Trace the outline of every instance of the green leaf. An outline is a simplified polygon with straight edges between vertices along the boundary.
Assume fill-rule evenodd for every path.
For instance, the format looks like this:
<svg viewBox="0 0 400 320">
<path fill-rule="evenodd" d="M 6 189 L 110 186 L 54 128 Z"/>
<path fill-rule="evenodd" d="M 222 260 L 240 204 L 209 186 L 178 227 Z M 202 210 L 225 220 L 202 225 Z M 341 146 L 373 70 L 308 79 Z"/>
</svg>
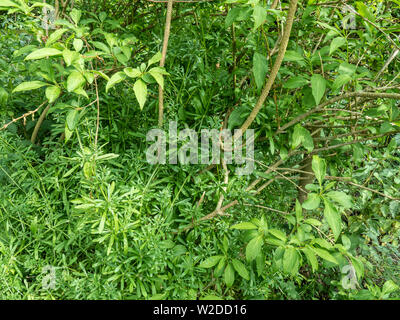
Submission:
<svg viewBox="0 0 400 320">
<path fill-rule="evenodd" d="M 297 274 L 299 267 L 299 255 L 296 249 L 292 247 L 290 247 L 285 249 L 283 257 L 283 271 L 289 274 L 293 275 Z"/>
<path fill-rule="evenodd" d="M 311 247 L 310 245 L 311 250 L 320 257 L 325 260 L 331 262 L 335 264 L 339 264 L 335 257 L 330 254 L 327 250 L 319 248 Z"/>
<path fill-rule="evenodd" d="M 266 57 L 261 54 L 257 52 L 256 51 L 253 57 L 253 72 L 255 79 L 256 85 L 258 90 L 261 89 L 265 81 L 268 70 L 268 61 Z"/>
<path fill-rule="evenodd" d="M 225 28 L 226 28 L 230 27 L 233 23 L 238 17 L 241 11 L 239 7 L 233 7 L 228 13 L 225 20 Z"/>
<path fill-rule="evenodd" d="M 244 264 L 238 260 L 237 259 L 233 259 L 232 262 L 232 264 L 234 268 L 240 276 L 246 280 L 248 280 L 250 279 L 249 274 Z"/>
<path fill-rule="evenodd" d="M 339 67 L 338 72 L 340 75 L 345 74 L 351 76 L 355 73 L 357 68 L 356 65 L 350 64 L 346 62 L 343 62 Z"/>
<path fill-rule="evenodd" d="M 257 229 L 258 227 L 252 223 L 250 222 L 241 222 L 231 227 L 231 229 L 248 230 Z"/>
<path fill-rule="evenodd" d="M 295 62 L 305 61 L 302 55 L 296 51 L 288 50 L 287 50 L 284 57 L 284 61 Z"/>
<path fill-rule="evenodd" d="M 81 50 L 83 47 L 83 41 L 81 39 L 77 38 L 75 38 L 73 42 L 74 49 L 76 50 L 76 52 L 82 51 Z"/>
<path fill-rule="evenodd" d="M 66 29 L 59 29 L 55 31 L 49 36 L 49 37 L 46 42 L 46 47 L 48 47 L 55 42 L 59 40 L 66 31 L 69 31 Z"/>
<path fill-rule="evenodd" d="M 325 208 L 324 211 L 324 216 L 328 223 L 328 224 L 332 230 L 333 234 L 334 234 L 335 240 L 337 240 L 341 232 L 342 226 L 341 216 L 339 212 L 336 209 L 328 200 L 324 199 Z"/>
<path fill-rule="evenodd" d="M 68 92 L 72 92 L 78 88 L 83 86 L 86 82 L 86 81 L 83 75 L 78 71 L 75 70 L 71 72 L 72 73 L 68 76 L 67 83 L 67 90 Z"/>
<path fill-rule="evenodd" d="M 312 270 L 314 272 L 318 270 L 318 261 L 315 254 L 314 253 L 309 247 L 304 247 L 306 248 L 302 248 L 302 250 L 310 264 L 311 264 Z"/>
<path fill-rule="evenodd" d="M 262 244 L 263 246 L 263 240 L 262 236 L 257 236 L 250 241 L 246 247 L 246 258 L 248 261 L 252 261 L 253 260 L 260 254 L 261 254 Z"/>
<path fill-rule="evenodd" d="M 224 256 L 218 255 L 214 256 L 212 256 L 201 262 L 199 266 L 201 268 L 211 268 L 215 266 L 221 259 Z"/>
<path fill-rule="evenodd" d="M 126 76 L 124 72 L 117 72 L 111 77 L 106 86 L 106 92 L 108 92 L 110 88 L 111 88 L 118 83 L 119 83 L 126 79 Z"/>
<path fill-rule="evenodd" d="M 330 50 L 329 55 L 333 55 L 331 54 L 335 52 L 335 51 L 346 43 L 346 39 L 342 37 L 338 37 L 334 39 L 333 39 L 330 46 Z"/>
<path fill-rule="evenodd" d="M 324 95 L 326 88 L 326 81 L 322 76 L 318 74 L 314 74 L 311 78 L 311 82 L 312 92 L 313 95 L 317 106 L 319 104 L 321 100 Z"/>
<path fill-rule="evenodd" d="M 376 18 L 369 10 L 366 4 L 362 2 L 357 1 L 356 4 L 358 13 L 365 18 L 372 22 L 373 22 L 377 19 Z"/>
<path fill-rule="evenodd" d="M 297 124 L 294 129 L 294 132 L 292 138 L 292 148 L 294 149 L 298 147 L 301 143 L 308 151 L 312 151 L 314 149 L 314 145 L 312 137 L 310 132 L 299 124 Z"/>
<path fill-rule="evenodd" d="M 348 209 L 352 207 L 352 197 L 343 192 L 335 191 L 333 191 L 326 193 L 327 198 L 328 197 L 332 200 L 338 203 L 345 208 Z"/>
<path fill-rule="evenodd" d="M 79 117 L 79 115 L 78 110 L 74 109 L 72 110 L 71 110 L 67 113 L 66 122 L 67 126 L 70 131 L 74 131 L 78 123 Z"/>
<path fill-rule="evenodd" d="M 385 282 L 382 289 L 382 293 L 383 295 L 390 294 L 398 290 L 399 290 L 399 286 L 395 284 L 392 280 L 389 280 Z"/>
<path fill-rule="evenodd" d="M 83 13 L 79 10 L 74 8 L 70 13 L 70 16 L 76 25 L 78 25 L 79 22 L 82 14 Z"/>
<path fill-rule="evenodd" d="M 335 80 L 332 86 L 332 90 L 334 91 L 340 88 L 346 84 L 353 79 L 347 74 L 341 74 L 343 75 L 339 75 Z"/>
<path fill-rule="evenodd" d="M 303 212 L 302 207 L 299 201 L 296 198 L 296 204 L 295 208 L 296 218 L 298 225 L 303 219 Z"/>
<path fill-rule="evenodd" d="M 140 108 L 143 109 L 145 103 L 147 98 L 147 86 L 145 82 L 139 79 L 139 80 L 136 81 L 133 88 L 134 90 L 135 95 L 139 103 Z"/>
<path fill-rule="evenodd" d="M 309 193 L 308 196 L 307 200 L 302 204 L 302 207 L 307 210 L 314 210 L 319 207 L 320 203 L 320 199 L 321 200 L 319 195 L 315 193 Z"/>
<path fill-rule="evenodd" d="M 142 74 L 142 73 L 138 68 L 134 68 L 128 67 L 124 69 L 125 74 L 129 77 L 132 78 L 140 77 Z"/>
<path fill-rule="evenodd" d="M 293 77 L 286 81 L 283 86 L 284 88 L 293 89 L 299 88 L 305 86 L 309 81 L 303 77 L 301 76 L 296 76 L 298 77 Z"/>
<path fill-rule="evenodd" d="M 162 58 L 162 54 L 161 52 L 157 52 L 148 62 L 148 66 L 149 66 L 153 64 L 158 63 Z"/>
<path fill-rule="evenodd" d="M 224 280 L 227 286 L 230 287 L 233 285 L 235 278 L 234 270 L 231 264 L 228 264 L 225 269 L 224 276 Z"/>
<path fill-rule="evenodd" d="M 25 59 L 26 60 L 30 60 L 41 59 L 46 57 L 55 56 L 61 55 L 62 53 L 61 51 L 53 48 L 42 48 L 37 50 L 36 50 L 29 54 Z"/>
<path fill-rule="evenodd" d="M 61 89 L 57 86 L 50 86 L 46 88 L 46 92 L 45 93 L 49 103 L 53 103 L 60 95 L 61 93 Z"/>
<path fill-rule="evenodd" d="M 18 92 L 34 90 L 42 87 L 47 85 L 49 84 L 44 82 L 38 81 L 33 81 L 29 82 L 24 82 L 19 85 L 12 91 L 13 93 Z"/>
<path fill-rule="evenodd" d="M 0 87 L 0 106 L 5 106 L 8 100 L 9 95 L 8 93 L 4 88 Z"/>
<path fill-rule="evenodd" d="M 69 66 L 73 63 L 75 59 L 79 58 L 79 54 L 76 52 L 72 51 L 68 49 L 66 49 L 62 52 L 63 58 L 67 66 Z"/>
<path fill-rule="evenodd" d="M 163 90 L 164 88 L 164 80 L 163 75 L 153 70 L 150 70 L 149 72 L 151 75 L 157 82 L 161 87 Z"/>
<path fill-rule="evenodd" d="M 267 16 L 267 12 L 265 8 L 259 5 L 256 5 L 254 8 L 253 12 L 254 26 L 253 31 L 260 27 L 266 20 Z"/>
<path fill-rule="evenodd" d="M 321 185 L 326 175 L 326 164 L 325 160 L 320 158 L 318 155 L 314 155 L 313 157 L 312 164 L 312 169 L 315 174 L 316 177 L 319 182 L 320 186 Z"/>
</svg>

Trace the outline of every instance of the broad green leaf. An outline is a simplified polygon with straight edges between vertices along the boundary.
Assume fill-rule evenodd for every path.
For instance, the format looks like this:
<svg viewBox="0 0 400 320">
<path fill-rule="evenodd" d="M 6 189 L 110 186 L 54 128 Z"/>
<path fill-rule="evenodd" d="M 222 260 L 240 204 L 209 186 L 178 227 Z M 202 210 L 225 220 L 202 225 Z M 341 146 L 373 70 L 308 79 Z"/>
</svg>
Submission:
<svg viewBox="0 0 400 320">
<path fill-rule="evenodd" d="M 342 225 L 341 216 L 340 214 L 334 206 L 330 202 L 325 199 L 324 200 L 325 207 L 324 212 L 324 216 L 333 232 L 336 241 L 341 233 Z"/>
<path fill-rule="evenodd" d="M 330 254 L 327 250 L 319 248 L 311 247 L 310 247 L 313 252 L 323 259 L 333 263 L 336 264 L 338 264 L 338 262 L 335 257 Z"/>
<path fill-rule="evenodd" d="M 200 263 L 199 267 L 202 268 L 210 268 L 215 266 L 220 261 L 223 256 L 219 255 L 215 256 L 212 256 L 206 259 Z"/>
<path fill-rule="evenodd" d="M 50 86 L 46 88 L 46 92 L 45 93 L 49 103 L 53 103 L 60 95 L 61 93 L 61 89 L 57 86 Z"/>
<path fill-rule="evenodd" d="M 66 29 L 59 29 L 55 31 L 49 36 L 49 37 L 46 42 L 46 47 L 48 47 L 55 42 L 59 40 L 66 31 L 69 31 Z"/>
<path fill-rule="evenodd" d="M 385 282 L 382 289 L 382 294 L 387 295 L 385 294 L 390 294 L 398 290 L 399 290 L 399 286 L 395 284 L 392 280 L 389 280 Z"/>
<path fill-rule="evenodd" d="M 250 241 L 246 247 L 246 258 L 248 261 L 252 261 L 253 260 L 260 254 L 261 254 L 262 244 L 263 246 L 263 240 L 262 236 L 258 236 L 250 240 Z"/>
<path fill-rule="evenodd" d="M 342 37 L 338 37 L 334 39 L 333 39 L 331 43 L 330 48 L 329 55 L 333 55 L 331 54 L 335 52 L 335 51 L 346 43 L 346 39 Z"/>
<path fill-rule="evenodd" d="M 233 23 L 238 17 L 241 11 L 239 7 L 233 7 L 228 13 L 225 20 L 225 26 L 226 28 L 231 26 Z"/>
<path fill-rule="evenodd" d="M 158 73 L 153 70 L 150 70 L 149 72 L 150 74 L 157 82 L 161 87 L 163 90 L 164 88 L 164 79 L 162 74 Z"/>
<path fill-rule="evenodd" d="M 357 278 L 360 279 L 364 276 L 364 266 L 360 259 L 356 258 L 352 256 L 351 255 L 350 259 L 353 266 L 356 271 Z"/>
<path fill-rule="evenodd" d="M 72 110 L 71 110 L 67 113 L 66 122 L 67 125 L 69 130 L 72 131 L 74 131 L 78 123 L 79 118 L 79 114 L 78 110 L 74 109 Z"/>
<path fill-rule="evenodd" d="M 83 13 L 79 10 L 74 8 L 70 13 L 70 16 L 76 25 L 78 25 L 79 22 L 82 14 Z"/>
<path fill-rule="evenodd" d="M 83 75 L 78 71 L 75 70 L 71 72 L 72 73 L 68 76 L 67 83 L 67 88 L 68 92 L 72 92 L 78 88 L 83 86 L 86 82 L 86 81 Z"/>
<path fill-rule="evenodd" d="M 0 0 L 0 7 L 6 7 L 4 8 L 13 7 L 17 7 L 19 6 L 15 3 L 9 0 Z"/>
<path fill-rule="evenodd" d="M 169 74 L 165 69 L 164 67 L 154 67 L 148 72 L 153 71 L 151 72 L 156 72 L 163 75 L 167 75 L 168 76 Z"/>
<path fill-rule="evenodd" d="M 76 52 L 72 51 L 68 49 L 66 49 L 62 52 L 63 58 L 67 66 L 69 66 L 73 63 L 75 59 L 79 58 L 79 54 Z"/>
<path fill-rule="evenodd" d="M 284 61 L 296 62 L 303 61 L 304 61 L 304 59 L 302 55 L 296 51 L 288 50 L 287 50 L 284 57 Z"/>
<path fill-rule="evenodd" d="M 256 85 L 258 90 L 261 89 L 265 81 L 268 70 L 268 61 L 266 57 L 261 54 L 257 52 L 256 51 L 253 57 L 253 72 L 255 79 Z"/>
<path fill-rule="evenodd" d="M 335 80 L 332 86 L 332 90 L 334 91 L 340 88 L 346 84 L 353 79 L 347 74 L 341 74 L 343 75 L 339 75 Z"/>
<path fill-rule="evenodd" d="M 75 38 L 73 42 L 73 45 L 76 52 L 80 52 L 83 47 L 83 41 L 80 39 L 79 38 Z"/>
<path fill-rule="evenodd" d="M 261 26 L 266 20 L 267 16 L 267 12 L 265 8 L 259 5 L 256 5 L 253 10 L 254 27 L 253 30 L 255 30 Z"/>
<path fill-rule="evenodd" d="M 302 207 L 307 210 L 314 210 L 319 207 L 320 203 L 320 199 L 321 200 L 319 195 L 315 193 L 309 193 L 308 196 L 307 200 L 302 204 Z"/>
<path fill-rule="evenodd" d="M 345 208 L 348 209 L 352 207 L 352 197 L 343 192 L 335 191 L 331 191 L 327 193 L 326 192 L 326 196 L 330 198 L 332 200 L 338 203 Z"/>
<path fill-rule="evenodd" d="M 294 131 L 292 138 L 292 148 L 294 149 L 298 147 L 299 145 L 303 144 L 303 145 L 308 151 L 312 151 L 314 149 L 314 145 L 312 137 L 309 131 L 298 124 L 298 125 L 295 126 Z"/>
<path fill-rule="evenodd" d="M 308 247 L 303 247 L 302 250 L 310 264 L 311 264 L 312 270 L 314 272 L 318 270 L 318 261 L 314 252 Z"/>
<path fill-rule="evenodd" d="M 149 66 L 153 64 L 158 63 L 162 58 L 162 54 L 161 52 L 157 52 L 148 62 L 148 66 Z"/>
<path fill-rule="evenodd" d="M 233 285 L 235 279 L 235 275 L 234 270 L 231 264 L 228 264 L 225 269 L 224 276 L 224 280 L 227 286 L 230 287 Z"/>
<path fill-rule="evenodd" d="M 121 82 L 126 79 L 126 76 L 124 72 L 117 72 L 111 77 L 106 86 L 106 92 L 108 92 L 110 88 L 111 88 L 116 84 Z"/>
<path fill-rule="evenodd" d="M 312 161 L 312 169 L 315 174 L 316 177 L 319 182 L 320 186 L 321 185 L 326 175 L 326 164 L 325 160 L 320 158 L 318 155 L 314 155 Z"/>
<path fill-rule="evenodd" d="M 370 11 L 365 3 L 358 1 L 356 3 L 358 13 L 365 18 L 372 22 L 373 22 L 377 19 L 376 18 Z"/>
<path fill-rule="evenodd" d="M 285 233 L 281 230 L 277 229 L 269 229 L 268 232 L 275 237 L 280 240 L 284 242 L 286 242 L 287 238 Z"/>
<path fill-rule="evenodd" d="M 231 229 L 248 230 L 257 229 L 258 227 L 252 223 L 250 222 L 241 222 L 231 227 Z"/>
<path fill-rule="evenodd" d="M 125 74 L 129 77 L 132 78 L 140 77 L 142 74 L 142 73 L 138 68 L 134 68 L 128 67 L 124 69 Z"/>
<path fill-rule="evenodd" d="M 350 76 L 351 76 L 355 73 L 357 68 L 356 65 L 350 64 L 346 62 L 344 62 L 340 64 L 338 71 L 339 75 L 346 74 Z"/>
<path fill-rule="evenodd" d="M 285 249 L 283 259 L 283 271 L 289 274 L 294 275 L 298 272 L 299 266 L 299 255 L 296 249 L 292 247 L 290 247 Z"/>
<path fill-rule="evenodd" d="M 24 82 L 19 85 L 12 91 L 13 93 L 18 92 L 34 90 L 42 87 L 48 85 L 47 83 L 39 81 L 32 81 L 30 82 Z"/>
<path fill-rule="evenodd" d="M 241 277 L 247 280 L 249 280 L 249 274 L 244 264 L 238 260 L 237 259 L 233 259 L 232 262 L 232 264 L 234 268 Z"/>
<path fill-rule="evenodd" d="M 147 98 L 147 86 L 145 82 L 139 79 L 140 80 L 137 80 L 133 86 L 133 90 L 135 93 L 136 98 L 139 103 L 140 109 L 142 110 Z"/>
<path fill-rule="evenodd" d="M 53 48 L 42 48 L 37 50 L 36 50 L 29 54 L 25 59 L 26 60 L 30 60 L 41 59 L 46 57 L 55 56 L 61 55 L 62 53 L 61 51 Z"/>
<path fill-rule="evenodd" d="M 298 77 L 293 77 L 286 81 L 283 86 L 284 88 L 293 89 L 299 88 L 304 86 L 310 82 L 302 76 L 296 76 Z"/>
<path fill-rule="evenodd" d="M 319 104 L 325 93 L 326 87 L 326 81 L 322 76 L 318 74 L 314 74 L 311 78 L 311 81 L 312 93 L 314 97 L 317 106 Z"/>
</svg>

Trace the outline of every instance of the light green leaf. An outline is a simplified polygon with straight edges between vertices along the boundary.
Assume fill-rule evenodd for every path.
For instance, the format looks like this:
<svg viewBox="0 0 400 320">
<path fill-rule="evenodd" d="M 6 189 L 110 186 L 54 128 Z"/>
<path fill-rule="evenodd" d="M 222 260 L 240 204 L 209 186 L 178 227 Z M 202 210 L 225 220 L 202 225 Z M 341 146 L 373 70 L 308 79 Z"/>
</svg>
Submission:
<svg viewBox="0 0 400 320">
<path fill-rule="evenodd" d="M 147 86 L 145 82 L 140 79 L 136 81 L 133 88 L 134 90 L 135 95 L 139 103 L 140 109 L 142 110 L 146 101 L 147 97 Z"/>
<path fill-rule="evenodd" d="M 126 76 L 124 72 L 117 72 L 111 77 L 106 86 L 106 92 L 108 92 L 110 88 L 111 88 L 118 83 L 119 83 L 126 79 Z"/>
<path fill-rule="evenodd" d="M 310 245 L 311 250 L 316 254 L 323 259 L 333 263 L 336 264 L 338 264 L 338 262 L 335 257 L 330 254 L 327 250 L 319 248 L 311 247 Z"/>
<path fill-rule="evenodd" d="M 255 79 L 256 85 L 258 90 L 261 89 L 265 81 L 268 70 L 268 61 L 266 57 L 261 54 L 257 52 L 256 51 L 253 57 L 253 72 Z"/>
<path fill-rule="evenodd" d="M 67 88 L 68 92 L 72 92 L 78 88 L 83 86 L 86 82 L 86 81 L 83 75 L 79 72 L 75 70 L 71 72 L 72 73 L 68 76 L 67 83 Z"/>
<path fill-rule="evenodd" d="M 231 227 L 231 229 L 248 230 L 257 229 L 258 227 L 252 223 L 250 222 L 241 222 Z"/>
<path fill-rule="evenodd" d="M 149 72 L 151 75 L 157 82 L 161 87 L 163 90 L 164 88 L 164 79 L 162 74 L 158 73 L 153 70 L 150 70 Z"/>
<path fill-rule="evenodd" d="M 142 73 L 138 68 L 134 68 L 128 67 L 124 69 L 125 74 L 129 77 L 132 78 L 140 77 L 142 74 Z"/>
<path fill-rule="evenodd" d="M 68 112 L 66 119 L 66 123 L 70 131 L 74 131 L 78 123 L 79 118 L 79 114 L 78 110 L 74 109 Z"/>
<path fill-rule="evenodd" d="M 230 287 L 233 285 L 235 278 L 234 270 L 231 264 L 228 264 L 225 269 L 224 276 L 224 280 L 227 286 Z"/>
<path fill-rule="evenodd" d="M 256 5 L 254 8 L 253 12 L 254 26 L 253 30 L 255 30 L 261 26 L 266 20 L 267 16 L 267 12 L 265 8 L 259 5 Z"/>
<path fill-rule="evenodd" d="M 217 256 L 213 256 L 209 257 L 200 263 L 199 267 L 202 268 L 210 268 L 215 266 L 220 260 L 223 256 L 219 255 L 215 255 Z"/>
<path fill-rule="evenodd" d="M 392 280 L 389 280 L 385 282 L 382 289 L 382 294 L 387 295 L 385 294 L 390 294 L 398 290 L 399 290 L 399 286 L 395 284 Z"/>
<path fill-rule="evenodd" d="M 55 42 L 59 40 L 66 31 L 69 31 L 66 29 L 59 29 L 55 31 L 49 36 L 49 37 L 46 42 L 46 47 L 48 47 Z"/>
<path fill-rule="evenodd" d="M 61 51 L 53 48 L 42 48 L 37 50 L 36 50 L 29 54 L 25 59 L 26 60 L 30 60 L 41 59 L 46 57 L 55 56 L 61 55 L 62 53 Z"/>
<path fill-rule="evenodd" d="M 320 185 L 321 185 L 326 175 L 326 164 L 325 160 L 320 158 L 318 155 L 314 155 L 313 157 L 312 164 L 312 169 L 316 176 L 317 180 L 318 180 Z"/>
<path fill-rule="evenodd" d="M 261 254 L 262 244 L 263 246 L 263 240 L 262 236 L 257 236 L 250 241 L 246 247 L 246 258 L 248 261 L 252 261 L 253 260 L 260 254 Z"/>
<path fill-rule="evenodd" d="M 343 192 L 335 191 L 331 191 L 326 194 L 327 197 L 343 206 L 344 208 L 348 209 L 352 207 L 352 197 Z"/>
<path fill-rule="evenodd" d="M 320 102 L 325 93 L 326 87 L 326 81 L 322 76 L 318 74 L 314 74 L 311 78 L 311 81 L 312 93 L 314 97 L 317 106 Z"/>
<path fill-rule="evenodd" d="M 53 103 L 60 95 L 61 93 L 61 89 L 57 86 L 50 86 L 46 88 L 46 92 L 45 93 L 49 103 Z"/>
<path fill-rule="evenodd" d="M 241 277 L 247 280 L 249 280 L 250 279 L 249 274 L 244 264 L 238 260 L 237 259 L 233 259 L 232 262 L 232 264 L 234 268 Z"/>
<path fill-rule="evenodd" d="M 74 8 L 70 13 L 70 16 L 76 25 L 78 25 L 79 22 L 82 14 L 83 13 L 79 10 Z"/>
<path fill-rule="evenodd" d="M 341 74 L 343 75 L 339 75 L 335 80 L 332 86 L 332 90 L 334 91 L 340 88 L 346 84 L 353 79 L 347 74 Z"/>
<path fill-rule="evenodd" d="M 311 264 L 312 270 L 314 272 L 318 270 L 318 261 L 315 254 L 314 253 L 309 247 L 304 247 L 306 248 L 302 248 L 302 250 L 310 264 Z"/>
<path fill-rule="evenodd" d="M 157 52 L 148 62 L 148 66 L 149 66 L 153 64 L 158 63 L 162 58 L 162 54 L 161 52 Z"/>
<path fill-rule="evenodd" d="M 284 57 L 284 61 L 295 62 L 305 61 L 302 55 L 296 51 L 288 50 L 287 50 Z"/>
<path fill-rule="evenodd" d="M 30 82 L 24 82 L 19 85 L 12 91 L 13 93 L 18 92 L 34 90 L 42 87 L 48 85 L 47 83 L 39 81 L 32 81 Z"/>
<path fill-rule="evenodd" d="M 283 271 L 289 274 L 294 275 L 298 272 L 299 266 L 299 255 L 296 249 L 292 247 L 290 247 L 285 249 L 283 257 Z"/>
<path fill-rule="evenodd" d="M 299 88 L 305 86 L 309 81 L 303 77 L 301 76 L 296 76 L 298 77 L 293 77 L 286 81 L 283 86 L 284 88 L 293 89 Z"/>
<path fill-rule="evenodd" d="M 77 38 L 75 38 L 73 42 L 74 49 L 78 52 L 82 50 L 81 49 L 83 48 L 83 41 L 81 39 Z"/>
<path fill-rule="evenodd" d="M 321 200 L 319 195 L 315 193 L 309 193 L 308 196 L 307 200 L 302 204 L 302 207 L 307 210 L 314 210 L 319 207 L 320 203 L 320 199 Z"/>
<path fill-rule="evenodd" d="M 324 216 L 333 232 L 336 241 L 341 233 L 342 225 L 341 216 L 339 212 L 336 209 L 328 200 L 324 199 L 325 208 L 324 211 Z"/>
<path fill-rule="evenodd" d="M 0 106 L 5 106 L 8 100 L 9 95 L 8 93 L 4 88 L 0 87 Z"/>
<path fill-rule="evenodd" d="M 296 212 L 296 220 L 298 224 L 303 220 L 303 212 L 302 207 L 299 201 L 296 198 L 295 214 Z"/>
<path fill-rule="evenodd" d="M 356 3 L 358 13 L 365 18 L 372 22 L 373 22 L 377 19 L 376 18 L 370 11 L 365 3 L 358 1 Z"/>
<path fill-rule="evenodd" d="M 338 37 L 334 39 L 333 39 L 330 46 L 330 50 L 329 55 L 333 55 L 331 54 L 335 52 L 335 51 L 346 43 L 346 39 L 342 37 Z"/>
</svg>

